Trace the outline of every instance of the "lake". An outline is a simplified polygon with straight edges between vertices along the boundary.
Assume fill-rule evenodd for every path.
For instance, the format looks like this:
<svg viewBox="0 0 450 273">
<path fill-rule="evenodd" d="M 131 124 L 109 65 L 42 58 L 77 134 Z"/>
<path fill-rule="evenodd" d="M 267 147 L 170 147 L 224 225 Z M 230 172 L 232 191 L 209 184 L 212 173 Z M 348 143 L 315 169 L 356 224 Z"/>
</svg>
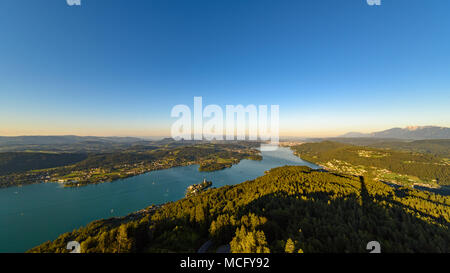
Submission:
<svg viewBox="0 0 450 273">
<path fill-rule="evenodd" d="M 185 190 L 190 185 L 202 182 L 204 178 L 213 182 L 213 187 L 218 187 L 237 184 L 263 175 L 265 171 L 275 167 L 287 165 L 304 165 L 314 168 L 319 168 L 318 166 L 302 160 L 294 155 L 289 148 L 280 148 L 275 151 L 262 151 L 263 161 L 243 160 L 238 164 L 226 169 L 212 172 L 199 172 L 197 165 L 154 171 L 148 173 L 111 182 L 81 187 L 72 187 L 66 188 L 57 183 L 44 183 L 25 186 L 0 189 L 0 252 L 23 252 L 46 241 L 55 239 L 61 234 L 83 226 L 94 220 L 119 216 L 123 216 L 151 205 L 164 203 L 178 200 L 184 197 Z"/>
</svg>

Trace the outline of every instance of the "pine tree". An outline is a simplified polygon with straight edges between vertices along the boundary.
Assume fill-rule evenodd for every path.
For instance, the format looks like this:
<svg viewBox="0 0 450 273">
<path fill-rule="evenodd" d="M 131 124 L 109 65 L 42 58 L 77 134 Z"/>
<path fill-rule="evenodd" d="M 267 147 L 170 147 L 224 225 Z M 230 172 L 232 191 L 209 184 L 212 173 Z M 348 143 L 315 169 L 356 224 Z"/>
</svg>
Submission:
<svg viewBox="0 0 450 273">
<path fill-rule="evenodd" d="M 295 246 L 293 241 L 289 238 L 286 243 L 285 248 L 285 252 L 288 253 L 293 253 L 295 249 Z"/>
</svg>

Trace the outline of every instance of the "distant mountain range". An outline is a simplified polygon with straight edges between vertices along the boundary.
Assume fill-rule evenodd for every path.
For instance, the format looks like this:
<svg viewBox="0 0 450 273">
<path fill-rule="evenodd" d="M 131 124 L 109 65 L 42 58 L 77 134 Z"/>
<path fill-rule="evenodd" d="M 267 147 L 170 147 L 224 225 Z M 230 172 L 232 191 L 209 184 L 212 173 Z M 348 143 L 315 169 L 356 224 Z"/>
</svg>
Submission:
<svg viewBox="0 0 450 273">
<path fill-rule="evenodd" d="M 141 141 L 142 139 L 131 137 L 103 137 L 85 136 L 66 135 L 62 136 L 22 136 L 8 137 L 0 136 L 0 146 L 17 145 L 65 145 L 72 144 L 89 142 L 108 143 L 127 143 Z"/>
<path fill-rule="evenodd" d="M 345 138 L 359 138 L 363 137 L 374 138 L 397 139 L 412 139 L 416 140 L 429 139 L 450 139 L 450 128 L 445 127 L 431 126 L 411 126 L 404 128 L 393 128 L 383 131 L 370 133 L 366 134 L 357 132 L 352 132 L 339 136 Z"/>
<path fill-rule="evenodd" d="M 107 137 L 85 136 L 68 135 L 58 136 L 38 136 L 18 136 L 12 137 L 0 136 L 0 146 L 21 145 L 66 145 L 88 143 L 109 143 L 111 144 L 116 143 L 118 144 L 133 143 L 145 141 L 145 139 L 133 137 Z M 415 140 L 438 139 L 450 139 L 450 128 L 446 127 L 430 126 L 412 126 L 404 128 L 393 128 L 383 131 L 370 133 L 350 132 L 338 137 L 341 138 L 369 138 L 392 139 L 408 139 Z M 170 142 L 174 140 L 170 138 L 160 139 L 159 142 Z"/>
</svg>

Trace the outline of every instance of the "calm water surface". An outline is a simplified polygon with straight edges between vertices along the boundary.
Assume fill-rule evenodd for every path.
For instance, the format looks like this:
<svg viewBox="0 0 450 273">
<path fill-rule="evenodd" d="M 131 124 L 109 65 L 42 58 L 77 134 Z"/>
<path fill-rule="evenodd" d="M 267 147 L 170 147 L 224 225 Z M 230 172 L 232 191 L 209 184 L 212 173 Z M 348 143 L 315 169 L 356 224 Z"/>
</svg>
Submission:
<svg viewBox="0 0 450 273">
<path fill-rule="evenodd" d="M 59 235 L 85 225 L 94 220 L 116 216 L 123 216 L 153 204 L 159 204 L 183 198 L 186 188 L 190 185 L 201 182 L 205 178 L 213 182 L 214 187 L 237 184 L 263 175 L 265 170 L 284 165 L 305 165 L 314 168 L 318 167 L 293 155 L 289 148 L 280 148 L 276 151 L 262 152 L 263 160 L 259 161 L 243 160 L 238 164 L 223 170 L 207 173 L 198 171 L 198 165 L 179 167 L 151 172 L 113 182 L 74 188 L 65 188 L 61 185 L 56 183 L 46 183 L 0 189 L 0 252 L 23 252 L 48 240 L 53 240 Z"/>
</svg>

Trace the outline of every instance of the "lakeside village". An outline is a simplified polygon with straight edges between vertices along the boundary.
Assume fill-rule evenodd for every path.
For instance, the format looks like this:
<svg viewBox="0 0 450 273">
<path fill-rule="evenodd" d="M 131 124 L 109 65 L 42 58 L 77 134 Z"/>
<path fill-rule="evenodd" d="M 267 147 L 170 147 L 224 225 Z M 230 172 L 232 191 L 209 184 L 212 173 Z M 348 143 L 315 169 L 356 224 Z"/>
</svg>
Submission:
<svg viewBox="0 0 450 273">
<path fill-rule="evenodd" d="M 22 184 L 30 184 L 40 182 L 57 182 L 62 184 L 66 187 L 82 186 L 93 183 L 111 182 L 112 181 L 142 174 L 151 171 L 165 169 L 178 166 L 186 166 L 198 163 L 196 161 L 166 160 L 158 160 L 150 163 L 143 162 L 132 164 L 123 164 L 112 167 L 107 167 L 93 168 L 82 170 L 71 170 L 70 168 L 62 167 L 31 171 L 25 173 L 9 175 L 1 178 L 11 180 L 22 181 Z"/>
<path fill-rule="evenodd" d="M 98 162 L 94 162 L 96 166 L 90 167 L 82 162 L 72 165 L 44 169 L 34 170 L 0 176 L 0 187 L 6 187 L 10 185 L 22 185 L 43 182 L 58 182 L 62 184 L 66 187 L 83 186 L 89 184 L 94 184 L 112 181 L 142 174 L 147 172 L 175 167 L 199 164 L 199 171 L 206 172 L 214 171 L 228 168 L 244 159 L 255 160 L 263 160 L 260 151 L 248 147 L 244 148 L 240 147 L 225 148 L 221 147 L 217 147 L 185 147 L 168 151 L 161 151 L 166 153 L 161 159 L 144 159 L 140 162 L 132 163 L 119 162 L 115 164 L 108 162 L 103 162 L 101 156 Z"/>
<path fill-rule="evenodd" d="M 95 183 L 110 182 L 118 179 L 122 179 L 142 174 L 151 171 L 165 169 L 177 166 L 191 165 L 196 163 L 193 161 L 189 161 L 180 162 L 165 160 L 159 160 L 149 163 L 143 162 L 132 164 L 124 164 L 115 166 L 112 168 L 91 168 L 86 170 L 72 171 L 69 174 L 63 175 L 57 172 L 50 176 L 40 177 L 45 182 L 57 182 L 63 184 L 65 187 L 82 186 L 86 184 Z"/>
</svg>

